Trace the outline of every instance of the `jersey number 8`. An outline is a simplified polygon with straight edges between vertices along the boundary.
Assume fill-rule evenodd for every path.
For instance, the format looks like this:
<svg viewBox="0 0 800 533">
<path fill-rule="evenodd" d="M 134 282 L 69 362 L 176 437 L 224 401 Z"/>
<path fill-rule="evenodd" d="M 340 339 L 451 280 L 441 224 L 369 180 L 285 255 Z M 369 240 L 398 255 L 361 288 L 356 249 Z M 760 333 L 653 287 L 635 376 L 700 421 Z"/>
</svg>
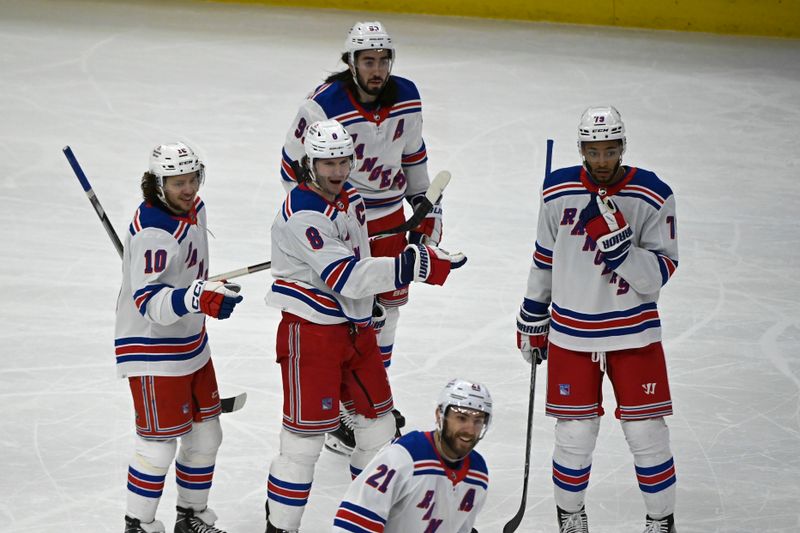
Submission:
<svg viewBox="0 0 800 533">
<path fill-rule="evenodd" d="M 322 248 L 324 244 L 324 242 L 318 230 L 314 227 L 310 227 L 306 230 L 305 234 L 311 246 L 314 250 L 318 250 Z"/>
</svg>

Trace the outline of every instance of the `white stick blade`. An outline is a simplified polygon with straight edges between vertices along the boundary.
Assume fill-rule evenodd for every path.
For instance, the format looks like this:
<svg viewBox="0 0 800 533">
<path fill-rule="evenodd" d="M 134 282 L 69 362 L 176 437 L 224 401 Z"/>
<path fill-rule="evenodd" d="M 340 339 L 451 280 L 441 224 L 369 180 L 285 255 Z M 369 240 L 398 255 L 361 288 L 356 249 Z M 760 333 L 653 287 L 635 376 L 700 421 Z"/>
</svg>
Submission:
<svg viewBox="0 0 800 533">
<path fill-rule="evenodd" d="M 438 200 L 442 193 L 449 183 L 451 178 L 451 174 L 449 171 L 443 170 L 436 175 L 425 195 L 428 200 L 433 204 Z"/>
</svg>

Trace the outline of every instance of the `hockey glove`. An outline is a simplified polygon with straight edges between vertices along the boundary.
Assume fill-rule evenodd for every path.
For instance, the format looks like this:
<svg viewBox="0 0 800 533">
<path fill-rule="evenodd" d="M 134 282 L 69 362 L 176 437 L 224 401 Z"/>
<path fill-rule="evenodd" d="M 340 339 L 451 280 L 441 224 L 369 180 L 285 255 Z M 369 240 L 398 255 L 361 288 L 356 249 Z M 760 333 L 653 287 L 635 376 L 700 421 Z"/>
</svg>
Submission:
<svg viewBox="0 0 800 533">
<path fill-rule="evenodd" d="M 386 311 L 385 307 L 376 301 L 373 304 L 371 324 L 374 329 L 376 334 L 380 332 L 386 321 Z"/>
<path fill-rule="evenodd" d="M 550 315 L 530 315 L 521 309 L 517 317 L 517 346 L 526 362 L 531 363 L 535 360 L 535 364 L 541 364 L 541 362 L 547 359 L 547 340 L 549 331 Z"/>
<path fill-rule="evenodd" d="M 602 198 L 593 193 L 588 204 L 580 213 L 580 221 L 591 239 L 597 244 L 598 248 L 604 255 L 603 259 L 610 268 L 615 269 L 626 259 L 633 235 L 633 231 L 627 223 L 622 213 L 617 207 L 611 198 L 607 197 Z"/>
<path fill-rule="evenodd" d="M 443 235 L 442 226 L 442 208 L 440 203 L 441 198 L 433 205 L 433 209 L 428 213 L 419 226 L 410 231 L 408 237 L 409 244 L 424 244 L 436 246 L 440 243 Z M 424 192 L 408 198 L 412 206 L 415 209 L 425 196 Z"/>
<path fill-rule="evenodd" d="M 410 243 L 397 258 L 397 287 L 407 285 L 412 281 L 423 282 L 434 285 L 443 285 L 451 270 L 463 266 L 467 260 L 466 256 L 460 252 L 451 254 L 439 248 L 420 244 L 414 245 Z"/>
<path fill-rule="evenodd" d="M 241 288 L 239 284 L 223 281 L 214 281 L 196 280 L 185 290 L 184 303 L 188 312 L 203 313 L 213 318 L 224 319 L 229 318 L 236 305 L 244 299 L 238 294 Z"/>
</svg>

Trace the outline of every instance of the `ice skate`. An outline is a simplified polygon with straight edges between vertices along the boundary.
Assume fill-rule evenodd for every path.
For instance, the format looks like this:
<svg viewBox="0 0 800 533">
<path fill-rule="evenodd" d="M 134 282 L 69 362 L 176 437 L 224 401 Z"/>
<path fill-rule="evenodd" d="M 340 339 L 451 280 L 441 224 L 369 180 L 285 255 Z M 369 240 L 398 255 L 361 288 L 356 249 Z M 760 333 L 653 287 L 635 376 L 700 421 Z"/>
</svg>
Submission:
<svg viewBox="0 0 800 533">
<path fill-rule="evenodd" d="M 338 428 L 332 432 L 326 434 L 325 447 L 329 450 L 335 453 L 346 456 L 350 456 L 355 448 L 354 421 L 351 415 L 346 411 L 343 408 L 340 413 L 340 424 Z"/>
<path fill-rule="evenodd" d="M 202 511 L 195 511 L 195 510 L 178 506 L 177 509 L 178 513 L 174 530 L 174 533 L 225 533 L 224 531 L 214 527 L 217 517 L 215 513 L 209 507 Z"/>
<path fill-rule="evenodd" d="M 138 519 L 129 517 L 130 516 L 125 515 L 125 533 L 165 533 L 165 527 L 162 522 L 155 520 L 147 523 L 143 523 Z"/>
<path fill-rule="evenodd" d="M 567 512 L 558 507 L 557 508 L 559 528 L 559 533 L 588 533 L 588 519 L 585 512 L 585 508 L 581 508 L 578 512 L 572 513 Z"/>
<path fill-rule="evenodd" d="M 674 523 L 674 518 L 673 513 L 667 516 L 657 520 L 652 518 L 648 515 L 646 517 L 646 526 L 643 533 L 676 533 L 676 529 Z"/>
</svg>

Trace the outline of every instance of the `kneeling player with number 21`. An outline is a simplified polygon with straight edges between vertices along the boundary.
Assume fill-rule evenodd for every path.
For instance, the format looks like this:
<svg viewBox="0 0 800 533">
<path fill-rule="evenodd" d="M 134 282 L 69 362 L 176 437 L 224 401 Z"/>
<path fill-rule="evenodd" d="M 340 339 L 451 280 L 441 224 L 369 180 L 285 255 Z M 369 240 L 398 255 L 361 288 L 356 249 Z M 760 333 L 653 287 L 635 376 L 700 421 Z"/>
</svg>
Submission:
<svg viewBox="0 0 800 533">
<path fill-rule="evenodd" d="M 409 533 L 424 532 L 449 533 L 478 533 L 473 527 L 487 495 L 489 479 L 485 460 L 474 448 L 485 435 L 492 418 L 492 401 L 488 389 L 482 384 L 462 379 L 453 379 L 440 392 L 435 412 L 436 430 L 427 432 L 415 431 L 404 435 L 382 450 L 351 484 L 337 512 L 334 522 L 333 532 Z"/>
</svg>

